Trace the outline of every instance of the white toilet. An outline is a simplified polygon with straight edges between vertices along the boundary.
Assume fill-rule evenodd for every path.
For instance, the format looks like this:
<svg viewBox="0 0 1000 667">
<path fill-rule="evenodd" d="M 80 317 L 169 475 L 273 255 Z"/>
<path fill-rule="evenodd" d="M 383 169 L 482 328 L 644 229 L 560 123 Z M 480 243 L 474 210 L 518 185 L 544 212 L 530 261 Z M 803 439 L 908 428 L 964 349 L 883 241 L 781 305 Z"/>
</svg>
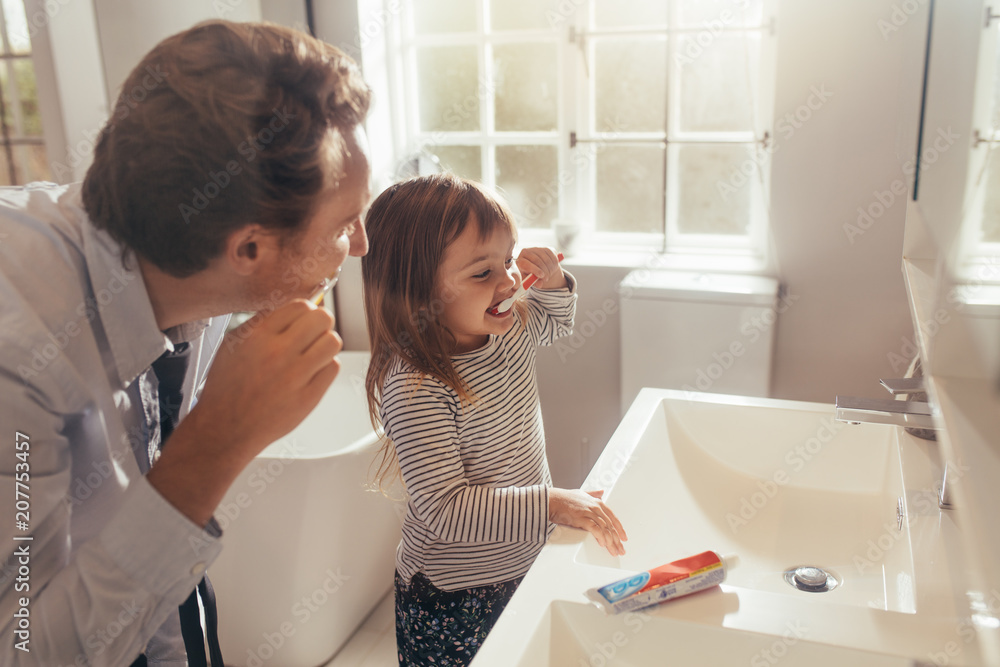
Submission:
<svg viewBox="0 0 1000 667">
<path fill-rule="evenodd" d="M 768 397 L 773 345 L 777 317 L 783 309 L 778 300 L 779 285 L 776 279 L 757 276 L 693 273 L 670 271 L 638 270 L 627 275 L 618 288 L 621 298 L 621 404 L 623 415 L 642 387 L 668 388 L 704 392 Z"/>
</svg>

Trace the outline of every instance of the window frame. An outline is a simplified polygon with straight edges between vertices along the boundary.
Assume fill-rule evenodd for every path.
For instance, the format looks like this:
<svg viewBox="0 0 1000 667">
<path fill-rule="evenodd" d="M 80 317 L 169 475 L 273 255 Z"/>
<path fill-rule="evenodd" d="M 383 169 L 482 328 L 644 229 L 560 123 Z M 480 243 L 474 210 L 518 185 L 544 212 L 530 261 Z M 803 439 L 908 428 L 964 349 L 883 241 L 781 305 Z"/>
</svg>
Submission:
<svg viewBox="0 0 1000 667">
<path fill-rule="evenodd" d="M 1000 160 L 1000 122 L 994 127 L 994 120 L 1000 120 L 1000 95 L 996 95 L 995 81 L 1000 72 L 1000 22 L 986 21 L 980 42 L 972 113 L 974 138 L 969 147 L 965 196 L 964 219 L 960 226 L 957 238 L 956 276 L 959 280 L 990 284 L 1000 284 L 1000 242 L 990 242 L 983 240 L 985 220 L 985 195 L 988 185 L 980 183 L 988 175 L 992 160 Z M 1000 164 L 994 164 L 993 168 L 1000 169 Z"/>
<path fill-rule="evenodd" d="M 387 40 L 389 76 L 397 147 L 405 147 L 400 156 L 442 145 L 481 145 L 480 160 L 482 182 L 496 184 L 495 147 L 505 145 L 551 145 L 557 148 L 558 217 L 584 221 L 584 248 L 630 252 L 655 250 L 676 257 L 676 265 L 717 267 L 720 259 L 728 259 L 743 270 L 764 270 L 767 265 L 767 242 L 769 219 L 770 155 L 773 150 L 773 113 L 776 41 L 775 36 L 775 0 L 762 0 L 762 23 L 754 26 L 725 26 L 724 32 L 758 31 L 759 41 L 752 131 L 705 136 L 676 128 L 680 84 L 674 59 L 680 44 L 679 35 L 706 32 L 704 28 L 599 29 L 591 28 L 594 0 L 581 0 L 579 9 L 555 29 L 514 30 L 486 34 L 491 0 L 476 0 L 476 33 L 417 35 L 414 29 L 413 0 L 402 0 L 399 27 Z M 594 131 L 594 79 L 585 71 L 594 58 L 594 44 L 606 37 L 639 33 L 661 37 L 666 41 L 669 59 L 667 115 L 662 133 L 629 133 L 628 137 Z M 677 222 L 679 198 L 666 195 L 679 188 L 675 154 L 681 146 L 704 143 L 704 139 L 755 148 L 751 178 L 758 179 L 751 187 L 751 208 L 746 235 L 682 233 Z M 583 152 L 599 146 L 627 145 L 663 147 L 666 172 L 663 199 L 662 233 L 616 232 L 595 230 L 597 161 Z M 492 75 L 492 49 L 497 43 L 556 43 L 557 101 L 555 132 L 497 133 L 493 119 L 496 87 Z M 484 91 L 479 103 L 479 132 L 430 132 L 421 130 L 417 81 L 417 49 L 421 46 L 475 45 L 477 56 L 477 93 Z M 551 244 L 555 236 L 545 227 L 521 227 L 521 242 Z M 676 26 L 679 3 L 671 2 L 671 22 Z"/>
<path fill-rule="evenodd" d="M 17 81 L 16 60 L 26 60 L 32 65 L 32 73 L 36 80 L 36 90 L 40 87 L 33 57 L 34 52 L 30 45 L 27 51 L 15 51 L 12 47 L 9 30 L 10 26 L 5 7 L 0 3 L 0 64 L 4 69 L 7 79 L 6 85 L 0 85 L 0 149 L 8 171 L 9 182 L 4 185 L 22 185 L 30 181 L 32 171 L 29 167 L 30 155 L 27 150 L 19 150 L 20 147 L 40 146 L 44 148 L 46 144 L 44 135 L 26 135 L 21 91 Z M 11 120 L 11 124 L 6 123 L 8 105 Z M 50 178 L 47 160 L 45 178 Z M 41 105 L 39 104 L 39 122 L 41 122 Z"/>
</svg>

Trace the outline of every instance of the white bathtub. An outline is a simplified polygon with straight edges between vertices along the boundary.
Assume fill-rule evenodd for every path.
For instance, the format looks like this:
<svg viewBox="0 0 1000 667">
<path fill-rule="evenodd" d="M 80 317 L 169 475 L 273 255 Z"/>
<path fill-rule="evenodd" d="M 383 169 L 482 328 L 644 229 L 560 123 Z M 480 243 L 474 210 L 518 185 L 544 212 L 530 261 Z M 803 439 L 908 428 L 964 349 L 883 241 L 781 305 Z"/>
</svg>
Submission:
<svg viewBox="0 0 1000 667">
<path fill-rule="evenodd" d="M 312 667 L 326 663 L 342 646 L 378 602 L 392 587 L 395 551 L 400 538 L 401 509 L 382 495 L 365 489 L 378 445 L 367 415 L 363 379 L 369 355 L 362 352 L 341 352 L 341 373 L 315 410 L 289 435 L 268 447 L 238 478 L 215 514 L 224 530 L 224 550 L 209 572 L 217 594 L 220 620 L 220 639 L 227 665 L 301 667 Z"/>
</svg>

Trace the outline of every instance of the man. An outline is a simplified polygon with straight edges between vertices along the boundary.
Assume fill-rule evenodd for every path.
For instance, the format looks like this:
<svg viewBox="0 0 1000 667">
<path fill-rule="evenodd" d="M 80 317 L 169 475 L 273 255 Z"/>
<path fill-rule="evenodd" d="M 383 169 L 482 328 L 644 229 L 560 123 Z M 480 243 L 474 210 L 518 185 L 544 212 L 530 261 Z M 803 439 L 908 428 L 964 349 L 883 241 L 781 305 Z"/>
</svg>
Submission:
<svg viewBox="0 0 1000 667">
<path fill-rule="evenodd" d="M 329 313 L 308 301 L 348 256 L 368 251 L 362 217 L 370 198 L 370 173 L 363 130 L 370 94 L 354 63 L 337 49 L 288 28 L 214 21 L 162 41 L 132 72 L 95 149 L 94 161 L 82 185 L 37 184 L 0 190 L 0 402 L 4 437 L 0 443 L 0 665 L 207 665 L 200 613 L 212 624 L 214 609 L 204 573 L 222 548 L 213 512 L 231 483 L 257 453 L 295 427 L 315 406 L 339 370 L 335 356 L 342 346 Z M 257 311 L 257 316 L 224 337 L 229 312 Z M 141 103 L 127 95 L 144 81 L 153 83 Z"/>
</svg>

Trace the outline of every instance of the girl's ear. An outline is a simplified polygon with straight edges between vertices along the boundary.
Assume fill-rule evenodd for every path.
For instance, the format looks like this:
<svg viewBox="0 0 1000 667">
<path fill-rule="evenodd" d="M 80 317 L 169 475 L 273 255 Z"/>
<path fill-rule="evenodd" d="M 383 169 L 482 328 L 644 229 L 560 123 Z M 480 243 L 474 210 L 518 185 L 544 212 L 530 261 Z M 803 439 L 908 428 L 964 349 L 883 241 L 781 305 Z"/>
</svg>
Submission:
<svg viewBox="0 0 1000 667">
<path fill-rule="evenodd" d="M 239 275 L 250 275 L 257 271 L 264 262 L 271 260 L 280 249 L 276 235 L 257 224 L 248 224 L 232 232 L 226 240 L 223 254 L 230 267 Z"/>
</svg>

